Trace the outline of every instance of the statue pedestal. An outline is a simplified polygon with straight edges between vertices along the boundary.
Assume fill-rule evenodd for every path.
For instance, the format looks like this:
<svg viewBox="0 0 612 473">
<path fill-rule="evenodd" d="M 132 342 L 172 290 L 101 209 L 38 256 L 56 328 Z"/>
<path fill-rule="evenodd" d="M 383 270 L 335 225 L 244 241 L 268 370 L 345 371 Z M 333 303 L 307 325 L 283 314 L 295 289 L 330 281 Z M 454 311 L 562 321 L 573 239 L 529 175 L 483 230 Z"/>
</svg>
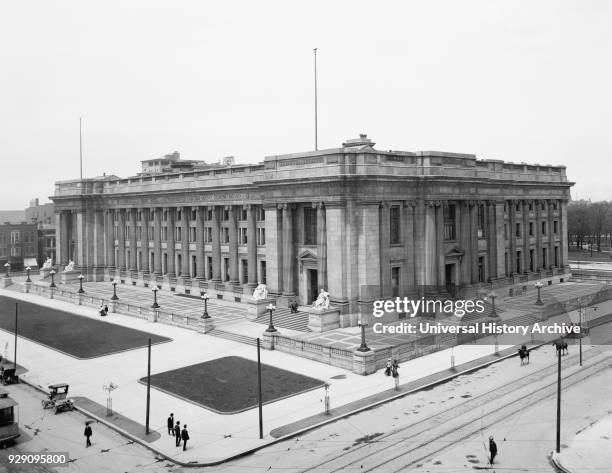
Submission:
<svg viewBox="0 0 612 473">
<path fill-rule="evenodd" d="M 331 307 L 327 309 L 322 309 L 306 308 L 305 310 L 309 315 L 309 319 L 308 328 L 314 332 L 323 332 L 339 328 L 340 324 L 340 311 Z"/>
<path fill-rule="evenodd" d="M 368 375 L 377 372 L 376 363 L 376 355 L 374 351 L 370 350 L 369 351 L 363 352 L 355 351 L 353 355 L 353 366 L 352 371 L 357 374 L 364 375 Z"/>
<path fill-rule="evenodd" d="M 60 282 L 63 284 L 78 283 L 79 279 L 80 271 L 73 270 L 71 271 L 64 271 L 60 273 Z"/>
<path fill-rule="evenodd" d="M 41 279 L 43 280 L 51 276 L 49 274 L 52 269 L 53 268 L 41 268 L 39 272 L 40 278 Z"/>
<path fill-rule="evenodd" d="M 5 288 L 13 284 L 13 282 L 11 278 L 9 277 L 3 277 L 0 281 L 0 286 L 1 288 Z"/>
<path fill-rule="evenodd" d="M 271 299 L 261 299 L 259 300 L 251 300 L 247 301 L 248 309 L 248 314 L 247 318 L 250 320 L 254 320 L 267 312 L 266 308 L 269 304 L 273 302 Z"/>
</svg>

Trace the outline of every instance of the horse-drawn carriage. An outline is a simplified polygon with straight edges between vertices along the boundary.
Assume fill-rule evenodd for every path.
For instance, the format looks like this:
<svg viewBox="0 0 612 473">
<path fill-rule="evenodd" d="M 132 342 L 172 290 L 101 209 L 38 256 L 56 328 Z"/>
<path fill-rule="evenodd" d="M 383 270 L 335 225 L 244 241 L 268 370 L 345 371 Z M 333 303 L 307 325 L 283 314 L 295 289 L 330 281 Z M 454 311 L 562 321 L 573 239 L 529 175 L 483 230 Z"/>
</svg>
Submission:
<svg viewBox="0 0 612 473">
<path fill-rule="evenodd" d="M 3 366 L 0 370 L 0 381 L 3 385 L 14 384 L 19 382 L 18 377 L 14 368 L 6 368 L 6 370 Z"/>
<path fill-rule="evenodd" d="M 53 408 L 56 414 L 60 412 L 72 410 L 74 407 L 74 402 L 70 399 L 68 399 L 68 393 L 69 385 L 64 383 L 49 385 L 49 394 L 47 398 L 42 400 L 42 409 Z"/>
</svg>

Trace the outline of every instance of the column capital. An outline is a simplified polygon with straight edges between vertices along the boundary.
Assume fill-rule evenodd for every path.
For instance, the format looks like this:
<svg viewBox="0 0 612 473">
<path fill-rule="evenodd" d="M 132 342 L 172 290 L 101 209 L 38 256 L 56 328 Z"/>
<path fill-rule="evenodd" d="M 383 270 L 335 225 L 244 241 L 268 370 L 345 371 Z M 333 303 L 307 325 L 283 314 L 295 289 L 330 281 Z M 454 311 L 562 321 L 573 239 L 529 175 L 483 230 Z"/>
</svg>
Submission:
<svg viewBox="0 0 612 473">
<path fill-rule="evenodd" d="M 408 200 L 404 201 L 404 206 L 407 207 L 412 207 L 412 208 L 416 207 L 417 203 L 416 201 L 412 200 Z"/>
<path fill-rule="evenodd" d="M 316 202 L 312 202 L 312 208 L 320 209 L 324 209 L 325 207 L 325 206 L 324 202 L 320 201 Z"/>
</svg>

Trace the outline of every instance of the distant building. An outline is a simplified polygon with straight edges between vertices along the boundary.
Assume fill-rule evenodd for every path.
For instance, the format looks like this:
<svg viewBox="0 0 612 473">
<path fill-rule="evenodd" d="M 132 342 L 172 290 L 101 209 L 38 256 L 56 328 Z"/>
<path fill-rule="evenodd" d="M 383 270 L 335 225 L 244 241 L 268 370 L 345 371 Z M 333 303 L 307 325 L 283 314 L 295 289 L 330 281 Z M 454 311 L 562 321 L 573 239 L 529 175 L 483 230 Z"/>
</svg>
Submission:
<svg viewBox="0 0 612 473">
<path fill-rule="evenodd" d="M 25 212 L 22 210 L 0 210 L 0 224 L 6 223 L 17 224 L 25 221 Z"/>
<path fill-rule="evenodd" d="M 224 157 L 221 162 L 209 164 L 201 160 L 181 160 L 179 152 L 175 151 L 160 158 L 141 161 L 141 175 L 159 174 L 209 169 L 214 167 L 231 166 L 235 164 L 235 160 L 234 156 Z"/>
<path fill-rule="evenodd" d="M 6 223 L 0 226 L 0 265 L 4 270 L 4 265 L 8 262 L 11 266 L 11 270 L 22 270 L 28 266 L 37 266 L 38 249 L 37 224 L 24 223 L 14 224 Z"/>
<path fill-rule="evenodd" d="M 54 204 L 50 202 L 40 205 L 38 197 L 30 201 L 30 206 L 25 210 L 25 214 L 27 223 L 34 223 L 37 227 L 37 260 L 39 267 L 49 257 L 55 262 L 56 256 L 56 252 L 55 243 L 56 239 L 55 230 L 55 223 Z"/>
</svg>

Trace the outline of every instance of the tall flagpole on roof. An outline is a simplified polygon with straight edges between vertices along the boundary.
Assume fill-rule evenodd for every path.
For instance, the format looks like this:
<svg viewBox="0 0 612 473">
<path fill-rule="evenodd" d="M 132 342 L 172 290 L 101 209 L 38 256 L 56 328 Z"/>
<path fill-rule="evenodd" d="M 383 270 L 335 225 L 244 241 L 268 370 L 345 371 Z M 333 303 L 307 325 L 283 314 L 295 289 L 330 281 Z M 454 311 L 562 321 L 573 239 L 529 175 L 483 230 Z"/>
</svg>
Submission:
<svg viewBox="0 0 612 473">
<path fill-rule="evenodd" d="M 79 118 L 79 146 L 80 166 L 80 178 L 82 181 L 83 177 L 83 166 L 82 145 L 82 120 L 80 116 Z"/>
<path fill-rule="evenodd" d="M 318 149 L 318 125 L 317 121 L 318 119 L 317 88 L 317 51 L 318 47 L 313 49 L 314 55 L 314 116 L 314 125 L 315 139 L 315 151 L 319 150 Z"/>
</svg>

